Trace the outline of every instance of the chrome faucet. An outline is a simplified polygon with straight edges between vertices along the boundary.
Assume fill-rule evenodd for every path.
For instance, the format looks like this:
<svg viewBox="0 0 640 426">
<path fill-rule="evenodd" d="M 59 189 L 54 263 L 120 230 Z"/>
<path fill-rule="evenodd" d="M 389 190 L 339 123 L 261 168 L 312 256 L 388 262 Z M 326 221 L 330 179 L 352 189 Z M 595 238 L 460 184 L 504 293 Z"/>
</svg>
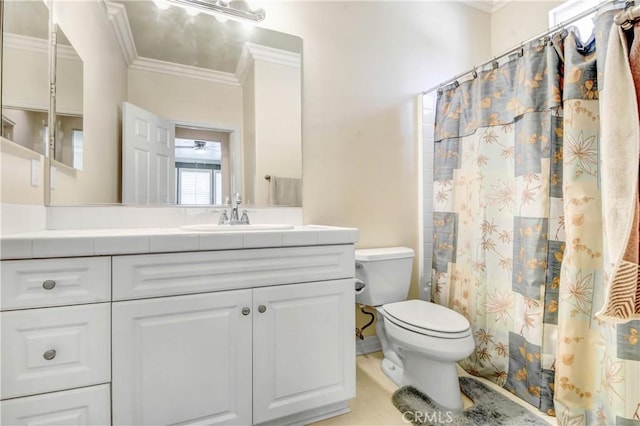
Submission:
<svg viewBox="0 0 640 426">
<path fill-rule="evenodd" d="M 247 210 L 243 211 L 242 215 L 243 216 L 239 217 L 239 206 L 242 201 L 240 194 L 236 192 L 229 216 L 225 209 L 221 214 L 217 225 L 229 225 L 250 224 Z"/>
<path fill-rule="evenodd" d="M 231 224 L 235 224 L 240 223 L 239 217 L 238 214 L 238 208 L 241 203 L 241 197 L 239 193 L 236 193 L 234 198 L 233 205 L 233 206 L 230 213 L 229 222 Z"/>
</svg>

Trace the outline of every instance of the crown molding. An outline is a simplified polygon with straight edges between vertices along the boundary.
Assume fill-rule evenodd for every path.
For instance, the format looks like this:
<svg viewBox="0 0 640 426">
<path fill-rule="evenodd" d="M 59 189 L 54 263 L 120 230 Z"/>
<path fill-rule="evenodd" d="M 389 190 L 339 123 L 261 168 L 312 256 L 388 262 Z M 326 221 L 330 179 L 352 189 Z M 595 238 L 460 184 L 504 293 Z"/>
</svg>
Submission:
<svg viewBox="0 0 640 426">
<path fill-rule="evenodd" d="M 49 104 L 41 104 L 30 102 L 26 102 L 23 100 L 18 99 L 4 98 L 2 103 L 3 105 L 3 109 L 14 109 L 29 110 L 41 112 L 47 112 L 49 108 Z"/>
<path fill-rule="evenodd" d="M 3 41 L 4 47 L 44 54 L 48 54 L 48 40 L 32 37 L 10 33 L 5 33 L 3 36 Z M 56 47 L 57 58 L 81 61 L 80 57 L 72 46 L 59 44 Z"/>
<path fill-rule="evenodd" d="M 301 58 L 300 54 L 281 50 L 248 42 L 244 44 L 240 60 L 234 73 L 229 73 L 163 61 L 139 56 L 135 44 L 124 5 L 107 1 L 108 14 L 122 54 L 128 68 L 138 70 L 163 73 L 171 75 L 187 77 L 239 87 L 244 80 L 254 60 L 256 59 L 293 67 L 301 68 Z"/>
<path fill-rule="evenodd" d="M 10 33 L 4 33 L 3 38 L 3 43 L 4 47 L 30 51 L 34 52 L 43 53 L 48 53 L 48 40 L 32 37 L 26 36 Z"/>
<path fill-rule="evenodd" d="M 515 0 L 458 0 L 461 2 L 469 6 L 487 13 L 492 14 L 496 12 Z"/>
<path fill-rule="evenodd" d="M 515 0 L 494 0 L 492 9 L 491 13 L 494 13 L 508 5 L 508 4 L 513 2 Z"/>
<path fill-rule="evenodd" d="M 487 13 L 492 13 L 493 4 L 494 2 L 490 0 L 485 1 L 479 0 L 458 0 L 461 2 L 469 6 Z"/>
<path fill-rule="evenodd" d="M 296 68 L 301 68 L 301 54 L 270 47 L 249 42 L 245 42 L 243 46 L 243 52 L 246 48 L 255 60 L 260 60 Z"/>
<path fill-rule="evenodd" d="M 255 60 L 259 60 L 297 68 L 301 68 L 301 56 L 300 54 L 253 43 L 245 42 L 242 51 L 241 56 L 236 68 L 235 75 L 239 82 L 243 84 Z"/>
<path fill-rule="evenodd" d="M 225 84 L 233 86 L 240 86 L 240 83 L 235 74 L 201 68 L 168 62 L 142 57 L 137 57 L 129 67 L 131 69 L 160 73 L 203 80 L 211 82 Z"/>
<path fill-rule="evenodd" d="M 72 46 L 66 45 L 62 45 L 58 44 L 56 47 L 56 57 L 71 60 L 82 61 L 81 57 L 78 54 Z"/>
<path fill-rule="evenodd" d="M 222 72 L 163 61 L 139 56 L 135 44 L 124 4 L 109 2 L 107 4 L 108 14 L 122 54 L 128 68 L 132 69 L 162 73 L 171 75 L 188 77 L 208 81 L 236 86 L 240 85 L 234 74 Z"/>
<path fill-rule="evenodd" d="M 125 6 L 118 3 L 108 2 L 107 7 L 108 15 L 121 50 L 125 62 L 129 67 L 138 57 L 138 55 L 126 12 Z"/>
</svg>

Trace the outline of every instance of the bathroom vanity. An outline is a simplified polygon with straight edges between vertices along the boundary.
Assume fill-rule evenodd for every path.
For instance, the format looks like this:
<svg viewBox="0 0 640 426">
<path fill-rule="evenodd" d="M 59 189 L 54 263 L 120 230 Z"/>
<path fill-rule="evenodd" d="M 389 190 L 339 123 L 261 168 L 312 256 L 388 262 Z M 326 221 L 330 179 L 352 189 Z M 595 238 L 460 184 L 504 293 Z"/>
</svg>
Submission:
<svg viewBox="0 0 640 426">
<path fill-rule="evenodd" d="M 303 424 L 349 411 L 346 402 L 355 395 L 354 300 L 354 243 L 357 239 L 356 229 L 306 226 L 285 230 L 203 232 L 174 229 L 131 229 L 48 231 L 2 236 L 1 268 L 2 378 L 2 424 L 40 423 L 103 425 L 184 424 Z"/>
</svg>

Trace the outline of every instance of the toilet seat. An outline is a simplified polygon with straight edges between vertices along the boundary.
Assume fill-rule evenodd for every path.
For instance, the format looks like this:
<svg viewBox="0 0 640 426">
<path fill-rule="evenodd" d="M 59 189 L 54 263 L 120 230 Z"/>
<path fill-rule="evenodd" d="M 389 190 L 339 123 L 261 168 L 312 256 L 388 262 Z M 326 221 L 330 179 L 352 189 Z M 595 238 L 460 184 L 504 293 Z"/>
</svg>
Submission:
<svg viewBox="0 0 640 426">
<path fill-rule="evenodd" d="M 408 300 L 382 305 L 378 310 L 387 320 L 398 326 L 413 332 L 428 336 L 449 339 L 459 339 L 467 337 L 471 334 L 470 325 L 467 319 L 457 312 L 443 306 L 421 300 Z"/>
</svg>

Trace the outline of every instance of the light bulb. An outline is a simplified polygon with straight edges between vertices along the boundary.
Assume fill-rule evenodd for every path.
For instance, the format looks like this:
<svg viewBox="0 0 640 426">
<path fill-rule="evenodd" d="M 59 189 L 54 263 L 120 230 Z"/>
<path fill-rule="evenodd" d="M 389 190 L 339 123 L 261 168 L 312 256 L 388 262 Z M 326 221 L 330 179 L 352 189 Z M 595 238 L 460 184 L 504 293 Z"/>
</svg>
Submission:
<svg viewBox="0 0 640 426">
<path fill-rule="evenodd" d="M 216 14 L 215 17 L 218 22 L 223 23 L 227 22 L 229 19 L 228 17 L 220 14 Z"/>
<path fill-rule="evenodd" d="M 187 7 L 185 8 L 188 15 L 196 17 L 200 12 L 196 9 L 191 7 Z"/>
</svg>

